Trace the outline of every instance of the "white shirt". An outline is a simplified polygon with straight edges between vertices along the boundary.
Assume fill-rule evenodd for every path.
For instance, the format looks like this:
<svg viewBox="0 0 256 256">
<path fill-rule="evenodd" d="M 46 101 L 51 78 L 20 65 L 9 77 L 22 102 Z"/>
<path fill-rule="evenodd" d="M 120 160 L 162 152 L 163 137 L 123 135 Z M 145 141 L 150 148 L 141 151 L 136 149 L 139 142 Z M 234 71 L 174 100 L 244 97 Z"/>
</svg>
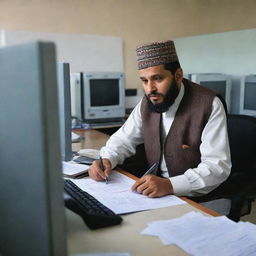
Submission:
<svg viewBox="0 0 256 256">
<path fill-rule="evenodd" d="M 229 176 L 231 168 L 230 150 L 228 138 L 225 111 L 221 102 L 218 97 L 215 97 L 212 104 L 212 112 L 208 121 L 202 133 L 200 149 L 201 157 L 201 161 L 197 167 L 186 170 L 184 174 L 169 178 L 172 184 L 175 195 L 184 196 L 198 196 L 206 194 L 214 189 L 224 181 Z M 143 140 L 142 121 L 140 107 L 141 109 L 141 100 L 134 109 L 125 123 L 117 132 L 113 134 L 107 142 L 105 147 L 101 148 L 101 154 L 103 158 L 109 158 L 113 168 L 118 164 L 122 164 L 125 159 L 135 154 L 136 150 L 136 146 L 144 142 Z M 174 104 L 167 111 L 162 114 L 162 129 L 161 129 L 163 138 L 166 138 L 174 119 L 177 110 L 184 94 L 184 86 L 182 83 L 178 96 L 175 100 Z M 169 176 L 164 157 L 161 163 L 162 176 L 168 178 Z"/>
</svg>

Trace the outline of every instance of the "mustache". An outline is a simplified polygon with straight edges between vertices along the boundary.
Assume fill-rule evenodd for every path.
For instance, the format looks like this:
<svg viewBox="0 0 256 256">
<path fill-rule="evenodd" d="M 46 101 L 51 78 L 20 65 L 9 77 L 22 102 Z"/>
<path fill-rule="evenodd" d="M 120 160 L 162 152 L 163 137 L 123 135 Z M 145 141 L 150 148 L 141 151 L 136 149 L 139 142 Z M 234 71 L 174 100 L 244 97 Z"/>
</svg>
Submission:
<svg viewBox="0 0 256 256">
<path fill-rule="evenodd" d="M 147 93 L 147 97 L 156 96 L 163 96 L 163 97 L 165 96 L 161 93 L 159 93 L 155 91 L 152 92 L 148 94 Z"/>
</svg>

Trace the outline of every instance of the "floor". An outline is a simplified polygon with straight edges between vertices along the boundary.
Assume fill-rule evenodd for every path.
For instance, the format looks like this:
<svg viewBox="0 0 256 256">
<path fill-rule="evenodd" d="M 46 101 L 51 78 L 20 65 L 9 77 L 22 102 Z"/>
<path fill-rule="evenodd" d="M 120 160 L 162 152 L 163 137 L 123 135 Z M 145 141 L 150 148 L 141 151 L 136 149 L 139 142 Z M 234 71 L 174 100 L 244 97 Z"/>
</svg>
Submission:
<svg viewBox="0 0 256 256">
<path fill-rule="evenodd" d="M 252 223 L 256 224 L 256 199 L 252 204 L 252 206 L 251 213 L 248 215 L 242 217 L 241 220 L 242 221 L 248 221 Z"/>
</svg>

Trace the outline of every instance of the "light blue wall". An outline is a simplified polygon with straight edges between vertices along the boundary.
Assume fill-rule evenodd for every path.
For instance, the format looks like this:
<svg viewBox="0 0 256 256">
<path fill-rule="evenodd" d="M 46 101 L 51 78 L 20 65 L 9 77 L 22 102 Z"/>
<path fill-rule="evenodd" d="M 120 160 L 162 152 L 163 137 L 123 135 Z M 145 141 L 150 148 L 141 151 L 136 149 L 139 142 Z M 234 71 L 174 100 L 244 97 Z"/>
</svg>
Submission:
<svg viewBox="0 0 256 256">
<path fill-rule="evenodd" d="M 256 29 L 250 29 L 248 30 L 244 30 L 221 33 L 198 36 L 180 38 L 174 39 L 176 47 L 183 70 L 185 74 L 196 73 L 220 73 L 229 74 L 233 77 L 232 82 L 231 105 L 231 113 L 239 113 L 240 95 L 240 79 L 242 75 L 252 74 L 256 74 Z M 255 99 L 256 101 L 256 94 Z"/>
<path fill-rule="evenodd" d="M 234 75 L 252 74 L 256 72 L 256 29 L 251 29 L 249 30 L 245 30 L 198 36 L 180 38 L 176 39 L 175 42 L 180 61 L 185 73 L 224 73 Z"/>
</svg>

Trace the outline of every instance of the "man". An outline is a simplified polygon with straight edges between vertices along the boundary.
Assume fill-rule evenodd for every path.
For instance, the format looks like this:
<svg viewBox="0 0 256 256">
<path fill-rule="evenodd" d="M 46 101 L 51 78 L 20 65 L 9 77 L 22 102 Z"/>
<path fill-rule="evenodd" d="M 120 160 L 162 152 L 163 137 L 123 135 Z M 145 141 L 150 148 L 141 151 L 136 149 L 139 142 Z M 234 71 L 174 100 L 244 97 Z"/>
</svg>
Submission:
<svg viewBox="0 0 256 256">
<path fill-rule="evenodd" d="M 102 181 L 110 174 L 112 169 L 118 164 L 122 164 L 125 159 L 135 154 L 137 145 L 144 143 L 146 155 L 149 166 L 158 163 L 154 174 L 145 175 L 135 182 L 131 189 L 150 197 L 159 197 L 171 194 L 182 196 L 203 196 L 216 188 L 229 177 L 231 166 L 229 144 L 228 140 L 225 110 L 221 101 L 215 92 L 196 84 L 183 78 L 183 72 L 180 66 L 173 40 L 151 44 L 147 44 L 137 48 L 137 55 L 139 74 L 146 95 L 135 108 L 124 125 L 114 134 L 110 138 L 105 146 L 100 150 L 103 158 L 104 171 L 100 168 L 99 161 L 95 161 L 89 169 L 89 174 L 92 179 Z"/>
</svg>

